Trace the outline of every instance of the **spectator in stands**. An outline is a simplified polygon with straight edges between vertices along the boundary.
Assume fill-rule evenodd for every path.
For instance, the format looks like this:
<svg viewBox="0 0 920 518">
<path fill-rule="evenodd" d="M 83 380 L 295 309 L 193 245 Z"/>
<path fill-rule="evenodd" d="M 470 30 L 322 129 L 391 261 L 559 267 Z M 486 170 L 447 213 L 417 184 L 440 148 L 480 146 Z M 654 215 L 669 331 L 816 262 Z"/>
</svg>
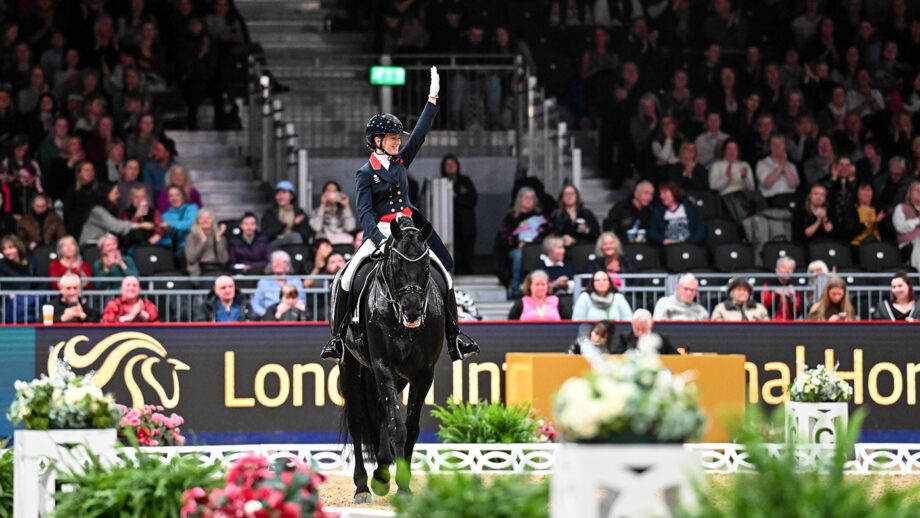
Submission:
<svg viewBox="0 0 920 518">
<path fill-rule="evenodd" d="M 55 158 L 63 156 L 67 151 L 67 147 L 69 143 L 69 122 L 66 115 L 58 114 L 54 116 L 52 127 L 52 131 L 43 138 L 38 147 L 37 158 L 42 171 L 45 173 L 46 183 L 50 189 L 50 182 L 46 181 L 50 178 L 51 164 Z"/>
<path fill-rule="evenodd" d="M 802 206 L 797 208 L 793 214 L 792 222 L 793 238 L 797 241 L 810 242 L 834 239 L 839 231 L 836 227 L 827 204 L 827 189 L 821 184 L 815 184 L 811 189 L 807 198 Z"/>
<path fill-rule="evenodd" d="M 508 320 L 533 321 L 551 321 L 568 320 L 571 316 L 571 307 L 565 301 L 549 293 L 549 277 L 544 270 L 534 270 L 526 276 L 521 288 L 523 295 L 520 299 L 515 300 L 509 312 Z"/>
<path fill-rule="evenodd" d="M 3 159 L 3 164 L 10 172 L 17 172 L 23 169 L 28 169 L 32 175 L 41 176 L 41 170 L 39 164 L 31 158 L 30 149 L 30 143 L 28 137 L 24 134 L 17 134 L 9 144 L 9 148 L 12 152 Z"/>
<path fill-rule="evenodd" d="M 171 247 L 178 252 L 184 247 L 186 238 L 194 222 L 199 207 L 188 203 L 183 189 L 175 186 L 171 186 L 166 189 L 170 205 L 169 209 L 161 215 L 161 227 L 164 231 L 164 237 L 159 241 L 160 245 Z"/>
<path fill-rule="evenodd" d="M 165 176 L 164 180 L 166 186 L 176 186 L 182 189 L 189 204 L 196 205 L 199 209 L 203 206 L 200 194 L 194 187 L 185 167 L 177 164 L 170 167 Z M 162 213 L 169 209 L 169 202 L 166 190 L 161 190 L 157 200 L 157 209 Z"/>
<path fill-rule="evenodd" d="M 897 235 L 897 242 L 901 251 L 902 259 L 915 269 L 920 269 L 920 181 L 915 180 L 910 184 L 903 203 L 899 204 L 894 210 L 892 218 L 893 225 Z"/>
<path fill-rule="evenodd" d="M 0 236 L 15 233 L 16 229 L 16 221 L 12 213 L 8 211 L 10 207 L 10 199 L 8 186 L 0 181 Z M 0 178 L 2 178 L 2 174 L 0 174 Z"/>
<path fill-rule="evenodd" d="M 875 320 L 916 322 L 914 321 L 920 321 L 920 305 L 915 302 L 914 290 L 912 282 L 904 271 L 896 273 L 891 280 L 891 291 L 890 300 L 884 300 L 879 304 L 874 317 Z"/>
<path fill-rule="evenodd" d="M 293 184 L 285 179 L 277 183 L 275 187 L 275 203 L 262 216 L 262 231 L 269 240 L 273 249 L 289 244 L 308 244 L 312 239 L 312 231 L 307 220 L 307 216 L 301 208 L 293 205 L 295 198 L 295 190 Z"/>
<path fill-rule="evenodd" d="M 606 271 L 598 270 L 592 275 L 592 281 L 579 296 L 576 301 L 572 314 L 572 320 L 608 320 L 623 321 L 631 319 L 632 311 L 624 296 L 615 287 L 610 276 Z"/>
<path fill-rule="evenodd" d="M 115 137 L 110 141 L 106 148 L 106 153 L 107 157 L 101 169 L 104 171 L 103 177 L 108 185 L 116 185 L 120 178 L 120 171 L 124 164 L 124 145 L 120 138 Z"/>
<path fill-rule="evenodd" d="M 706 131 L 695 138 L 695 142 L 697 153 L 697 162 L 708 169 L 714 162 L 722 157 L 722 148 L 724 141 L 731 137 L 726 133 L 721 130 L 721 117 L 718 112 L 712 111 L 706 115 Z"/>
<path fill-rule="evenodd" d="M 35 196 L 45 192 L 40 176 L 37 171 L 31 164 L 28 164 L 19 169 L 7 169 L 8 172 L 13 175 L 16 180 L 10 185 L 11 205 L 11 209 L 15 215 L 21 215 L 25 213 L 27 208 Z"/>
<path fill-rule="evenodd" d="M 190 276 L 208 275 L 218 273 L 226 272 L 229 259 L 229 254 L 227 246 L 227 241 L 224 236 L 227 229 L 226 224 L 222 223 L 217 226 L 212 212 L 208 209 L 201 209 L 196 213 L 195 220 L 185 241 L 184 253 L 187 270 Z"/>
<path fill-rule="evenodd" d="M 705 97 L 701 96 L 697 96 L 693 98 L 691 106 L 691 113 L 680 122 L 678 126 L 680 132 L 686 136 L 689 141 L 693 142 L 706 131 L 707 113 L 707 102 Z"/>
<path fill-rule="evenodd" d="M 709 312 L 702 306 L 695 301 L 698 292 L 699 281 L 690 273 L 680 276 L 676 293 L 659 299 L 655 306 L 654 315 L 654 320 L 709 320 Z"/>
<path fill-rule="evenodd" d="M 453 126 L 459 123 L 465 97 L 468 90 L 480 92 L 485 99 L 485 106 L 488 117 L 484 124 L 490 129 L 499 127 L 501 102 L 502 102 L 502 87 L 500 77 L 493 72 L 482 70 L 469 73 L 457 73 L 452 76 L 448 112 L 449 120 Z M 466 30 L 466 39 L 461 42 L 460 53 L 475 53 L 480 54 L 493 52 L 491 40 L 485 37 L 485 31 L 482 23 L 478 21 L 473 21 Z"/>
<path fill-rule="evenodd" d="M 122 220 L 117 217 L 118 190 L 116 186 L 112 186 L 109 190 L 105 200 L 92 208 L 86 221 L 83 225 L 79 240 L 81 245 L 96 245 L 101 237 L 107 232 L 122 236 L 126 235 L 133 229 L 151 226 Z"/>
<path fill-rule="evenodd" d="M 661 118 L 660 126 L 651 143 L 651 150 L 654 167 L 649 167 L 645 174 L 652 177 L 655 182 L 660 183 L 666 174 L 670 166 L 680 163 L 680 156 L 679 152 L 685 141 L 685 137 L 678 131 L 675 119 L 672 115 L 665 114 Z"/>
<path fill-rule="evenodd" d="M 72 189 L 65 194 L 63 201 L 64 224 L 69 234 L 79 236 L 92 208 L 101 203 L 104 197 L 99 188 L 99 184 L 96 178 L 95 168 L 91 162 L 83 161 L 78 163 L 75 168 L 76 182 Z"/>
<path fill-rule="evenodd" d="M 731 278 L 725 288 L 730 297 L 716 306 L 712 314 L 712 320 L 717 321 L 762 321 L 771 319 L 769 314 L 764 306 L 752 299 L 753 288 L 747 280 L 741 277 Z"/>
<path fill-rule="evenodd" d="M 793 195 L 800 182 L 797 170 L 794 164 L 788 161 L 786 151 L 785 138 L 779 134 L 770 138 L 770 156 L 759 161 L 756 166 L 756 175 L 761 188 L 761 192 L 771 206 L 780 207 L 787 205 L 788 195 Z"/>
<path fill-rule="evenodd" d="M 123 323 L 153 323 L 158 322 L 159 314 L 157 308 L 151 301 L 140 296 L 140 284 L 138 278 L 134 276 L 126 276 L 121 283 L 120 296 L 108 302 L 104 310 L 102 322 L 108 324 Z"/>
<path fill-rule="evenodd" d="M 603 225 L 604 230 L 614 232 L 621 240 L 631 243 L 642 242 L 646 240 L 651 214 L 650 205 L 654 198 L 655 188 L 651 182 L 642 180 L 636 185 L 631 198 L 619 201 L 610 209 Z"/>
<path fill-rule="evenodd" d="M 456 244 L 454 248 L 455 270 L 456 274 L 469 274 L 473 272 L 473 259 L 477 232 L 476 209 L 478 195 L 475 186 L 469 176 L 462 175 L 457 157 L 452 154 L 446 154 L 442 159 L 440 168 L 441 176 L 449 179 L 453 184 L 454 226 L 454 239 Z"/>
<path fill-rule="evenodd" d="M 887 165 L 880 154 L 875 141 L 867 140 L 863 145 L 863 157 L 855 162 L 856 176 L 858 181 L 863 182 L 875 182 L 877 178 L 884 176 L 887 171 Z"/>
<path fill-rule="evenodd" d="M 129 159 L 135 159 L 144 164 L 150 158 L 152 145 L 153 142 L 156 138 L 154 134 L 155 128 L 155 120 L 152 114 L 148 113 L 142 115 L 138 121 L 136 131 L 127 137 L 126 144 L 126 157 Z"/>
<path fill-rule="evenodd" d="M 534 265 L 533 269 L 540 269 L 546 272 L 549 278 L 549 289 L 552 294 L 559 295 L 571 294 L 574 286 L 574 278 L 577 274 L 574 264 L 565 260 L 565 248 L 563 238 L 553 237 L 547 237 L 542 244 L 543 253 L 538 264 Z"/>
<path fill-rule="evenodd" d="M 777 275 L 775 283 L 765 283 L 764 287 L 769 289 L 762 290 L 763 305 L 773 311 L 773 320 L 793 320 L 801 315 L 802 307 L 802 301 L 801 292 L 797 291 L 792 283 L 792 275 L 795 269 L 796 261 L 790 257 L 786 256 L 777 259 L 775 270 Z"/>
<path fill-rule="evenodd" d="M 828 279 L 821 296 L 818 302 L 813 305 L 808 312 L 807 319 L 811 320 L 826 321 L 830 322 L 856 320 L 856 311 L 851 304 L 847 294 L 846 281 L 838 276 L 833 276 Z"/>
<path fill-rule="evenodd" d="M 733 220 L 739 223 L 746 217 L 755 213 L 760 206 L 757 202 L 753 170 L 747 162 L 740 160 L 738 154 L 739 150 L 737 142 L 733 139 L 728 139 L 724 144 L 724 152 L 723 159 L 716 162 L 711 167 L 708 175 L 709 187 L 720 194 L 723 206 L 726 207 Z"/>
<path fill-rule="evenodd" d="M 854 113 L 862 117 L 867 117 L 881 110 L 885 107 L 884 99 L 878 90 L 871 87 L 871 76 L 868 68 L 863 67 L 857 72 L 856 83 L 855 87 L 846 93 L 846 105 L 847 109 L 850 113 Z"/>
<path fill-rule="evenodd" d="M 589 266 L 590 271 L 603 271 L 607 272 L 611 279 L 614 287 L 619 290 L 623 288 L 623 280 L 620 273 L 632 273 L 636 270 L 627 257 L 623 255 L 621 242 L 614 232 L 603 232 L 597 240 L 594 252 L 595 258 Z"/>
<path fill-rule="evenodd" d="M 253 309 L 248 296 L 236 290 L 234 280 L 225 274 L 215 280 L 213 289 L 196 309 L 194 317 L 195 322 L 242 322 L 259 320 L 258 316 Z"/>
<path fill-rule="evenodd" d="M 912 115 L 906 111 L 899 111 L 893 116 L 890 131 L 890 136 L 885 140 L 883 148 L 886 155 L 893 156 L 908 156 L 912 151 L 911 147 L 913 139 L 916 137 L 913 127 Z M 878 149 L 875 155 L 878 156 L 882 149 Z"/>
<path fill-rule="evenodd" d="M 130 191 L 130 204 L 121 213 L 120 218 L 125 221 L 130 221 L 133 229 L 125 235 L 124 242 L 125 248 L 129 253 L 134 247 L 157 244 L 165 234 L 164 230 L 161 226 L 162 218 L 160 211 L 152 206 L 149 199 L 149 190 L 146 185 L 138 182 Z"/>
<path fill-rule="evenodd" d="M 319 207 L 314 210 L 309 219 L 309 224 L 314 233 L 314 237 L 326 239 L 333 245 L 348 244 L 352 241 L 351 232 L 356 228 L 356 220 L 351 209 L 348 196 L 342 190 L 337 182 L 329 181 L 324 185 Z"/>
<path fill-rule="evenodd" d="M 265 314 L 266 309 L 271 305 L 280 301 L 281 288 L 285 285 L 292 285 L 296 288 L 298 281 L 292 278 L 282 278 L 292 273 L 291 262 L 290 256 L 285 251 L 277 250 L 272 253 L 270 261 L 271 269 L 271 273 L 277 277 L 273 279 L 266 278 L 260 279 L 257 285 L 256 293 L 252 301 L 254 310 L 261 316 Z M 303 301 L 303 294 L 298 298 Z"/>
<path fill-rule="evenodd" d="M 843 231 L 844 218 L 849 210 L 856 202 L 857 181 L 855 168 L 849 157 L 841 156 L 836 158 L 832 167 L 832 175 L 827 183 L 828 189 L 828 208 L 832 218 Z M 840 237 L 850 237 L 848 234 Z"/>
<path fill-rule="evenodd" d="M 598 221 L 591 210 L 586 208 L 578 190 L 574 185 L 565 185 L 562 190 L 556 209 L 551 213 L 550 218 L 554 234 L 562 239 L 565 247 L 569 247 L 575 244 L 593 243 L 600 233 Z"/>
<path fill-rule="evenodd" d="M 906 164 L 903 157 L 897 156 L 891 158 L 888 163 L 888 169 L 887 174 L 876 178 L 874 182 L 876 197 L 879 207 L 891 213 L 904 197 L 902 193 L 905 192 L 909 184 L 908 176 L 904 174 L 906 169 Z"/>
<path fill-rule="evenodd" d="M 298 295 L 296 287 L 292 285 L 284 285 L 281 289 L 280 296 L 280 300 L 267 308 L 262 318 L 262 321 L 300 322 L 308 320 L 306 313 L 306 308 L 304 303 L 298 299 Z"/>
<path fill-rule="evenodd" d="M 132 256 L 123 256 L 119 247 L 118 239 L 114 234 L 106 233 L 100 239 L 98 243 L 98 247 L 100 251 L 100 258 L 94 262 L 92 272 L 93 277 L 107 277 L 115 279 L 121 279 L 128 276 L 138 276 L 140 275 Z M 116 282 L 99 282 L 97 287 L 109 289 L 114 288 Z"/>
<path fill-rule="evenodd" d="M 806 159 L 803 166 L 805 183 L 808 188 L 814 185 L 825 182 L 830 177 L 832 165 L 835 161 L 835 155 L 833 145 L 830 137 L 823 135 L 818 139 L 817 146 L 817 154 Z"/>
<path fill-rule="evenodd" d="M 615 331 L 615 324 L 607 320 L 601 320 L 595 323 L 587 337 L 581 336 L 570 345 L 567 354 L 577 354 L 586 356 L 604 354 L 610 354 L 614 347 L 612 343 Z"/>
<path fill-rule="evenodd" d="M 92 277 L 91 266 L 82 260 L 77 242 L 73 236 L 68 235 L 59 239 L 57 243 L 57 258 L 50 263 L 48 275 L 51 277 L 60 277 L 66 273 L 71 273 L 81 277 Z M 84 282 L 83 288 L 88 289 L 92 289 L 92 282 Z M 52 282 L 51 289 L 58 289 L 58 282 Z"/>
<path fill-rule="evenodd" d="M 60 294 L 47 302 L 54 307 L 53 322 L 58 323 L 92 323 L 99 322 L 101 318 L 99 312 L 90 306 L 85 299 L 80 298 L 80 277 L 72 273 L 65 273 L 56 284 L 59 286 Z"/>
<path fill-rule="evenodd" d="M 87 160 L 91 162 L 95 167 L 101 169 L 105 164 L 107 156 L 107 148 L 114 137 L 113 129 L 114 125 L 114 121 L 112 117 L 108 115 L 104 115 L 97 120 L 92 134 L 85 141 L 84 147 Z"/>
<path fill-rule="evenodd" d="M 117 183 L 119 194 L 119 211 L 124 211 L 133 201 L 132 189 L 142 185 L 147 191 L 147 199 L 149 204 L 152 200 L 152 192 L 146 184 L 139 180 L 140 170 L 140 163 L 137 159 L 128 158 L 120 169 L 120 177 Z"/>
<path fill-rule="evenodd" d="M 0 240 L 0 251 L 3 257 L 0 261 L 0 277 L 36 277 L 36 272 L 34 267 L 27 257 L 25 247 L 23 243 L 18 237 L 11 235 L 7 235 Z M 28 281 L 20 281 L 16 282 L 3 282 L 4 289 L 11 290 L 27 290 L 35 288 L 35 283 Z"/>
<path fill-rule="evenodd" d="M 654 321 L 652 315 L 648 310 L 639 308 L 633 313 L 630 332 L 621 335 L 618 345 L 611 352 L 615 354 L 626 354 L 640 351 L 657 352 L 657 354 L 679 354 L 677 350 L 666 336 L 652 332 Z"/>
<path fill-rule="evenodd" d="M 659 129 L 660 115 L 661 109 L 656 95 L 650 92 L 641 95 L 638 105 L 638 111 L 634 114 L 629 123 L 629 132 L 632 144 L 637 155 L 637 161 L 640 171 L 648 171 L 651 161 L 651 147 L 652 141 Z"/>
<path fill-rule="evenodd" d="M 51 207 L 51 200 L 46 194 L 38 194 L 32 200 L 29 213 L 23 216 L 17 223 L 17 233 L 19 240 L 26 244 L 28 250 L 33 250 L 38 246 L 46 246 L 56 244 L 58 240 L 66 234 L 63 221 Z"/>
<path fill-rule="evenodd" d="M 879 225 L 885 219 L 886 214 L 884 210 L 878 210 L 874 205 L 874 189 L 872 183 L 860 182 L 857 189 L 856 203 L 851 205 L 844 219 L 847 225 L 846 234 L 853 237 L 849 244 L 856 246 L 865 243 L 878 242 L 882 239 L 879 230 Z"/>
<path fill-rule="evenodd" d="M 696 206 L 684 197 L 683 191 L 672 182 L 667 182 L 659 186 L 660 204 L 653 207 L 650 220 L 649 233 L 649 242 L 654 244 L 665 245 L 677 243 L 702 243 L 706 236 L 706 226 Z"/>
<path fill-rule="evenodd" d="M 143 169 L 143 180 L 151 190 L 155 196 L 159 196 L 159 192 L 166 186 L 165 179 L 166 174 L 173 165 L 174 161 L 175 149 L 173 141 L 164 137 L 154 137 L 150 146 L 150 159 L 145 162 Z"/>
<path fill-rule="evenodd" d="M 258 224 L 256 215 L 251 212 L 245 212 L 239 224 L 240 233 L 231 237 L 229 250 L 230 266 L 235 272 L 250 274 L 261 274 L 268 264 L 271 251 L 270 245 L 267 238 L 258 231 Z"/>
<path fill-rule="evenodd" d="M 692 142 L 685 142 L 680 146 L 679 153 L 679 162 L 668 167 L 667 174 L 667 180 L 675 184 L 685 191 L 708 190 L 709 188 L 706 168 L 701 165 L 697 162 L 697 145 Z"/>
<path fill-rule="evenodd" d="M 522 292 L 518 286 L 520 282 L 521 273 L 522 249 L 526 244 L 539 244 L 552 230 L 551 224 L 543 215 L 537 200 L 535 191 L 528 187 L 519 188 L 513 209 L 507 213 L 501 224 L 497 240 L 500 245 L 497 252 L 502 253 L 508 258 L 511 268 L 510 291 L 510 298 L 520 297 Z"/>
<path fill-rule="evenodd" d="M 332 244 L 325 238 L 315 239 L 312 249 L 313 253 L 312 267 L 308 271 L 308 275 L 321 275 L 325 272 L 328 260 L 331 256 L 333 249 Z M 303 287 L 306 288 L 313 286 L 313 279 L 303 279 Z"/>
</svg>

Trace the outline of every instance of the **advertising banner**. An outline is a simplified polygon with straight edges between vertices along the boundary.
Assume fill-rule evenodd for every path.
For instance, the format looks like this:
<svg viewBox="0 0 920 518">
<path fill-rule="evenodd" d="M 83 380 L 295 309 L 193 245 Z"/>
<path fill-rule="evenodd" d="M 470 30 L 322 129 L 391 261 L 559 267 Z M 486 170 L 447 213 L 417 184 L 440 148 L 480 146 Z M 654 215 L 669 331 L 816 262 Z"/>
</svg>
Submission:
<svg viewBox="0 0 920 518">
<path fill-rule="evenodd" d="M 196 432 L 198 441 L 213 443 L 294 442 L 329 442 L 335 440 L 342 400 L 338 387 L 339 370 L 334 363 L 319 360 L 319 351 L 330 335 L 325 325 L 273 324 L 269 325 L 193 325 L 20 327 L 0 329 L 0 402 L 5 410 L 11 400 L 13 380 L 30 378 L 55 368 L 59 359 L 79 373 L 93 371 L 96 381 L 125 405 L 155 404 L 186 417 L 186 429 Z M 920 421 L 917 417 L 917 377 L 920 370 L 920 332 L 911 324 L 737 324 L 689 323 L 655 325 L 655 331 L 668 335 L 674 344 L 694 352 L 745 354 L 748 401 L 773 407 L 783 401 L 783 388 L 792 381 L 800 364 L 837 366 L 838 373 L 854 386 L 854 405 L 869 408 L 863 440 L 920 442 Z M 483 323 L 464 327 L 482 345 L 482 354 L 465 362 L 451 364 L 443 352 L 426 405 L 443 404 L 449 399 L 499 401 L 504 393 L 504 357 L 508 352 L 563 352 L 579 332 L 579 324 Z M 432 440 L 438 424 L 425 411 L 422 422 L 423 440 Z M 618 333 L 630 329 L 626 323 L 618 325 Z M 7 423 L 1 434 L 10 435 L 11 426 Z"/>
</svg>

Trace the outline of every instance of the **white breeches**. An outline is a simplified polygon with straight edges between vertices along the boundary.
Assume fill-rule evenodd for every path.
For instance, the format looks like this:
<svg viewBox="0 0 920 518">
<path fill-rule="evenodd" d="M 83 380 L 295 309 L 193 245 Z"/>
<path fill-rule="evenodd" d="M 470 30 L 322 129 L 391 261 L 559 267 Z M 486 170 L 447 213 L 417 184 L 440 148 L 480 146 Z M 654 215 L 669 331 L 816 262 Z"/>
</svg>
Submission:
<svg viewBox="0 0 920 518">
<path fill-rule="evenodd" d="M 350 291 L 351 286 L 357 267 L 365 258 L 373 253 L 376 249 L 375 245 L 370 239 L 366 239 L 362 244 L 346 265 L 343 271 L 341 281 L 341 286 L 344 291 Z M 445 278 L 449 289 L 452 289 L 452 279 L 440 260 L 433 252 L 429 251 L 429 256 L 431 261 L 438 266 Z M 391 234 L 389 222 L 379 222 L 377 226 L 378 229 L 388 240 Z"/>
</svg>

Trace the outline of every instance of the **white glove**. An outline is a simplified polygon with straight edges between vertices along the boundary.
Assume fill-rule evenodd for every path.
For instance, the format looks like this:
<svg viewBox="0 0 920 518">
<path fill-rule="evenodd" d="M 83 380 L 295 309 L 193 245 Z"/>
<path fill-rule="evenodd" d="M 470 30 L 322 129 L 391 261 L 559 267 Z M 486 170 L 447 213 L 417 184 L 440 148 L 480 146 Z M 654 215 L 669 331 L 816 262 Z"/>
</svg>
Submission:
<svg viewBox="0 0 920 518">
<path fill-rule="evenodd" d="M 431 77 L 429 95 L 430 98 L 438 98 L 439 91 L 440 87 L 440 82 L 439 77 L 436 66 L 431 66 Z"/>
</svg>

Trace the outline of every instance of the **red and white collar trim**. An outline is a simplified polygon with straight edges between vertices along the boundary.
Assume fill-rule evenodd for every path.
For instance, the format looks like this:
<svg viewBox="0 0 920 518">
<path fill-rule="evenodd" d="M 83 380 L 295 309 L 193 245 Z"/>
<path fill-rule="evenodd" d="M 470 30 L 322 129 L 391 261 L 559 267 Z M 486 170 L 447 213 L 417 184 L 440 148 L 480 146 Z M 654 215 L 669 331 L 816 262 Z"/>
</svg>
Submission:
<svg viewBox="0 0 920 518">
<path fill-rule="evenodd" d="M 369 160 L 373 168 L 376 169 L 384 168 L 384 169 L 388 170 L 390 164 L 391 158 L 390 156 L 384 154 L 372 153 Z"/>
</svg>

